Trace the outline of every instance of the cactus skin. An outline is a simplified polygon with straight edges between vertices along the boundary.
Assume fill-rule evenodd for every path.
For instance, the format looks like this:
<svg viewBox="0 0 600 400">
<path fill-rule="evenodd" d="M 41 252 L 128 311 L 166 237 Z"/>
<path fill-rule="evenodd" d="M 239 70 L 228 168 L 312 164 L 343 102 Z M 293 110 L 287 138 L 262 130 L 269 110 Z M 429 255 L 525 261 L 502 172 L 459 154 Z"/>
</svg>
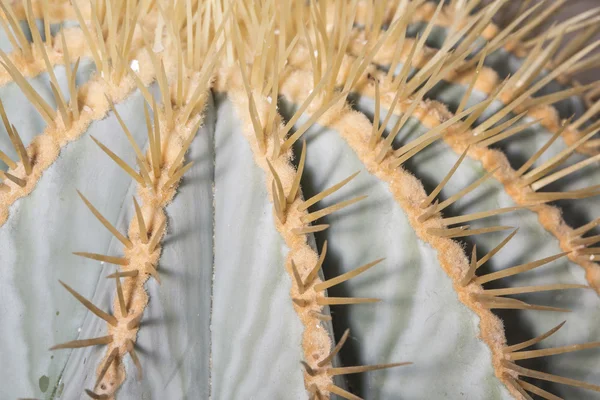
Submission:
<svg viewBox="0 0 600 400">
<path fill-rule="evenodd" d="M 562 27 L 551 28 L 547 44 L 536 49 L 532 33 L 505 43 L 482 60 L 469 63 L 468 53 L 484 54 L 504 32 L 490 20 L 509 3 L 499 0 L 482 9 L 476 0 L 439 3 L 404 1 L 352 3 L 324 1 L 318 6 L 288 1 L 241 2 L 229 10 L 227 1 L 161 3 L 160 7 L 146 0 L 57 2 L 28 0 L 18 5 L 2 1 L 1 67 L 0 190 L 0 335 L 0 359 L 10 361 L 0 380 L 0 398 L 153 398 L 273 399 L 376 398 L 555 398 L 599 398 L 597 362 L 600 273 L 594 259 L 598 187 L 595 88 L 574 86 L 568 71 L 551 76 L 577 57 L 593 59 L 583 41 L 563 61 L 555 49 L 528 81 L 531 63 L 558 44 Z M 557 168 L 531 180 L 515 172 L 552 137 L 553 141 L 532 168 L 573 146 L 561 169 L 584 162 L 591 164 L 543 187 L 541 181 Z M 478 138 L 494 128 L 485 124 L 512 106 L 538 78 L 553 78 L 507 112 L 501 123 L 522 113 L 530 128 L 500 140 L 511 124 L 484 141 Z M 569 354 L 511 352 L 511 345 L 542 335 L 565 320 L 566 326 L 529 350 L 557 348 Z M 478 29 L 467 52 L 458 41 L 454 53 L 444 54 L 456 28 Z M 497 280 L 492 275 L 558 254 L 546 265 Z M 435 140 L 411 154 L 412 147 L 442 124 L 464 111 L 464 117 L 448 125 Z M 593 35 L 594 10 L 571 24 L 581 38 Z M 513 232 L 515 237 L 476 271 L 472 267 Z M 535 96 L 566 92 L 563 100 L 536 104 Z M 475 182 L 480 182 L 440 213 L 434 210 Z M 484 212 L 485 217 L 462 221 L 463 232 L 450 219 Z M 525 24 L 536 17 L 534 6 L 520 10 Z M 80 348 L 69 341 L 99 338 L 94 345 Z M 407 61 L 415 68 L 413 77 L 401 82 Z M 435 196 L 429 196 L 456 165 L 456 170 Z M 522 295 L 510 292 L 522 287 L 532 287 Z M 551 205 L 534 201 L 552 195 Z"/>
</svg>

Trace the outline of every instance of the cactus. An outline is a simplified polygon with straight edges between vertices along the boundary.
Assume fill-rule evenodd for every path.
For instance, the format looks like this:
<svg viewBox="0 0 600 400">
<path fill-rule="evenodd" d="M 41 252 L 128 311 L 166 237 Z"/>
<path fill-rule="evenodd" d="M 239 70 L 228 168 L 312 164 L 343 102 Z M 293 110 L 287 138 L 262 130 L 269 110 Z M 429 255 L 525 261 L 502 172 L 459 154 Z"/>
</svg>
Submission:
<svg viewBox="0 0 600 400">
<path fill-rule="evenodd" d="M 600 269 L 594 260 L 600 256 L 596 194 L 600 194 L 597 84 L 578 84 L 578 73 L 598 69 L 595 36 L 599 8 L 550 25 L 549 21 L 566 1 L 538 3 L 481 0 L 297 1 L 27 0 L 15 3 L 0 0 L 2 32 L 0 39 L 0 263 L 1 398 L 180 399 L 351 399 L 519 399 L 600 398 L 598 373 Z M 496 21 L 503 12 L 509 23 Z"/>
</svg>

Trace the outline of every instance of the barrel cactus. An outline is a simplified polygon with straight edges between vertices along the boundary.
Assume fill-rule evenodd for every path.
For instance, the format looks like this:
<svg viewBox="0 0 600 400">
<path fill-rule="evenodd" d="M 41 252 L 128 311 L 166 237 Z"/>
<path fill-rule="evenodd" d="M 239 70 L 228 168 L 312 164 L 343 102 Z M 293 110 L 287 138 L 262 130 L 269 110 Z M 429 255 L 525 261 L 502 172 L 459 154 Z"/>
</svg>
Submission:
<svg viewBox="0 0 600 400">
<path fill-rule="evenodd" d="M 567 1 L 393 0 L 230 1 L 226 0 L 0 0 L 0 179 L 0 320 L 1 398 L 91 399 L 561 399 L 600 399 L 600 328 L 599 207 L 595 197 L 600 190 L 597 83 L 580 82 L 581 73 L 598 70 L 597 34 L 600 9 L 590 9 L 560 20 L 555 18 Z"/>
</svg>

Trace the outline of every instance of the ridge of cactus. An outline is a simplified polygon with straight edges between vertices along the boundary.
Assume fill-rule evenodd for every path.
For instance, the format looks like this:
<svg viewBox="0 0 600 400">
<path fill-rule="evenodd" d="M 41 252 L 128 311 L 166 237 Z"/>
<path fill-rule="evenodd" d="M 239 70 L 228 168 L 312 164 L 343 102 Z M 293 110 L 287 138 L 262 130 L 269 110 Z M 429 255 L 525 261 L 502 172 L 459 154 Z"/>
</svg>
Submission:
<svg viewBox="0 0 600 400">
<path fill-rule="evenodd" d="M 78 252 L 77 255 L 122 266 L 119 271 L 106 277 L 115 280 L 116 292 L 113 309 L 119 309 L 119 313 L 93 312 L 94 305 L 84 302 L 81 296 L 61 281 L 62 285 L 90 310 L 108 323 L 108 335 L 99 339 L 86 339 L 55 346 L 51 349 L 69 348 L 102 344 L 107 346 L 107 354 L 97 372 L 97 379 L 93 389 L 101 388 L 100 396 L 113 395 L 126 377 L 122 365 L 118 364 L 118 368 L 111 368 L 112 363 L 117 363 L 126 353 L 131 356 L 138 371 L 138 377 L 142 377 L 142 367 L 134 348 L 139 327 L 148 299 L 144 285 L 149 276 L 160 282 L 160 275 L 157 266 L 161 251 L 160 243 L 167 226 L 164 208 L 172 199 L 182 176 L 194 163 L 184 163 L 183 157 L 202 123 L 202 118 L 197 115 L 186 121 L 187 109 L 204 108 L 206 81 L 191 81 L 187 84 L 200 88 L 201 98 L 186 104 L 183 97 L 176 98 L 175 103 L 181 106 L 180 110 L 159 109 L 153 99 L 152 107 L 145 107 L 149 151 L 148 159 L 139 160 L 140 174 L 134 171 L 109 149 L 92 136 L 97 145 L 139 184 L 138 195 L 141 199 L 141 207 L 134 197 L 135 219 L 131 221 L 127 236 L 120 233 L 108 222 L 83 194 L 78 193 L 86 205 L 102 223 L 124 246 L 124 257 L 116 259 L 109 255 L 101 255 Z M 162 102 L 171 101 L 169 92 L 161 90 Z M 166 79 L 164 68 L 159 70 L 159 79 Z M 149 108 L 153 113 L 153 126 L 150 119 Z M 134 141 L 132 145 L 141 154 Z"/>
<path fill-rule="evenodd" d="M 543 194 L 543 192 L 535 193 L 544 186 L 590 165 L 597 159 L 597 155 L 558 171 L 552 171 L 562 163 L 556 162 L 547 162 L 545 166 L 540 166 L 535 170 L 530 167 L 545 153 L 537 153 L 524 163 L 518 171 L 514 170 L 503 153 L 488 146 L 524 131 L 535 121 L 513 126 L 510 123 L 516 123 L 514 118 L 507 124 L 495 126 L 481 132 L 471 129 L 448 127 L 441 138 L 459 154 L 467 150 L 468 157 L 482 162 L 488 172 L 494 172 L 493 177 L 501 182 L 517 204 L 528 206 L 538 214 L 542 225 L 556 236 L 564 250 L 572 253 L 569 257 L 585 269 L 590 283 L 598 292 L 599 288 L 597 268 L 590 258 L 579 252 L 584 249 L 577 243 L 578 237 L 577 230 L 568 227 L 562 219 L 559 210 L 543 203 L 564 199 L 578 199 L 595 196 L 598 188 L 594 186 L 569 192 Z M 442 104 L 433 101 L 418 107 L 413 113 L 429 116 L 423 122 L 426 127 L 433 128 L 441 125 L 453 118 Z M 410 109 L 409 104 L 400 103 L 387 89 L 377 89 L 380 94 L 376 100 L 384 109 L 394 107 L 393 115 L 401 115 Z M 564 141 L 570 146 L 565 150 L 562 162 L 566 161 L 566 157 L 584 146 L 598 131 L 591 127 L 576 134 L 577 141 L 568 138 Z M 548 146 L 570 127 L 570 120 L 566 120 L 557 128 L 552 137 L 548 139 Z M 359 92 L 369 97 L 376 97 L 374 83 L 366 81 Z M 480 115 L 485 109 L 479 108 L 475 115 Z M 517 182 L 520 178 L 524 182 Z"/>
<path fill-rule="evenodd" d="M 12 398 L 15 388 L 29 388 L 38 365 L 55 363 L 34 394 L 49 398 L 86 396 L 93 399 L 186 397 L 350 399 L 473 395 L 486 398 L 555 399 L 600 393 L 590 359 L 600 344 L 593 322 L 600 292 L 596 227 L 600 224 L 594 203 L 584 201 L 600 193 L 593 171 L 598 159 L 596 84 L 578 85 L 575 74 L 597 67 L 595 34 L 599 8 L 541 30 L 565 0 L 544 7 L 526 0 L 506 28 L 493 21 L 511 2 L 470 0 L 430 2 L 423 0 L 277 2 L 112 0 L 59 2 L 30 0 L 15 5 L 0 0 L 0 21 L 6 37 L 1 39 L 0 116 L 5 134 L 0 151 L 0 261 L 5 269 L 0 290 L 7 295 L 6 328 L 23 333 L 14 347 L 0 346 L 15 359 L 2 384 Z M 415 256 L 429 280 L 411 274 L 414 298 L 397 301 L 399 264 Z M 587 221 L 572 229 L 558 206 L 576 199 Z M 576 371 L 534 361 L 560 355 L 584 360 Z M 57 338 L 49 350 L 63 352 L 56 362 L 39 359 L 39 346 Z M 501 53 L 520 63 L 503 81 Z M 17 87 L 30 104 L 20 112 L 10 95 Z M 47 313 L 54 305 L 65 307 L 60 328 Z M 464 380 L 446 388 L 418 386 L 425 381 L 451 382 L 454 377 Z M 65 211 L 74 197 L 80 200 L 71 215 L 54 215 L 53 205 Z M 67 256 L 70 250 L 81 263 L 102 267 L 89 274 Z M 438 333 L 428 327 L 452 316 L 457 320 Z M 514 152 L 523 135 L 534 154 Z M 94 247 L 65 249 L 70 240 Z M 513 320 L 528 327 L 515 335 Z M 406 324 L 399 310 L 406 308 L 412 319 Z M 570 100 L 584 110 L 558 105 Z M 441 349 L 445 337 L 457 348 Z M 48 271 L 34 270 L 47 263 Z"/>
<path fill-rule="evenodd" d="M 106 75 L 112 77 L 108 81 L 101 76 L 96 76 L 79 87 L 76 81 L 77 72 L 83 52 L 82 43 L 90 37 L 76 38 L 72 41 L 65 39 L 79 32 L 70 28 L 66 34 L 60 29 L 60 40 L 50 34 L 49 18 L 44 19 L 44 33 L 48 39 L 43 40 L 35 25 L 31 1 L 27 1 L 25 9 L 26 19 L 33 35 L 33 43 L 29 46 L 19 41 L 20 46 L 9 55 L 0 50 L 4 67 L 3 71 L 10 76 L 41 115 L 47 126 L 44 132 L 34 137 L 27 150 L 29 158 L 35 157 L 36 161 L 28 171 L 20 171 L 16 164 L 11 165 L 9 175 L 25 175 L 19 182 L 11 181 L 8 185 L 4 184 L 0 200 L 0 220 L 3 224 L 8 216 L 8 209 L 15 201 L 31 192 L 43 172 L 57 159 L 61 147 L 82 135 L 92 121 L 103 118 L 109 110 L 112 101 L 122 101 L 135 86 L 135 80 L 124 76 L 123 70 L 116 74 L 106 71 Z M 45 68 L 50 74 L 50 80 L 53 87 L 53 96 L 59 112 L 53 110 L 49 103 L 37 93 L 25 78 L 41 71 Z M 61 60 L 66 68 L 66 77 L 68 84 L 68 100 L 61 94 L 57 78 L 52 69 L 57 60 Z M 150 83 L 155 76 L 143 72 L 138 79 L 145 84 Z M 14 32 L 19 32 L 20 24 L 10 17 L 8 21 Z M 95 58 L 97 72 L 102 67 L 108 68 L 108 64 Z M 151 61 L 141 55 L 140 61 L 144 71 L 150 71 L 144 64 Z M 7 131 L 11 131 L 9 119 L 4 115 L 3 122 Z M 127 32 L 133 43 L 135 30 L 131 28 Z M 130 47 L 126 45 L 122 50 L 129 52 Z M 73 42 L 75 46 L 66 45 Z M 17 44 L 16 38 L 12 40 Z"/>
</svg>

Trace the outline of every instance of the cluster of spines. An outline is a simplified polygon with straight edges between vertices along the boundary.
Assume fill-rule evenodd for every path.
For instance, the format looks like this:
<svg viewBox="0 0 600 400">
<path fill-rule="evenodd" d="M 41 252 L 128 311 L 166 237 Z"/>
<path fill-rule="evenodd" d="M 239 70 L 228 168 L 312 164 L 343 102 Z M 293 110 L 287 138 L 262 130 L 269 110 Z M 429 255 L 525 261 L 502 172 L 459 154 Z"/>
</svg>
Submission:
<svg viewBox="0 0 600 400">
<path fill-rule="evenodd" d="M 4 17 L 0 19 L 0 25 L 4 31 L 13 49 L 15 55 L 18 55 L 25 60 L 29 62 L 36 61 L 36 50 L 41 52 L 45 62 L 47 62 L 46 46 L 52 47 L 52 39 L 49 14 L 49 5 L 48 1 L 41 1 L 41 16 L 43 20 L 43 30 L 46 41 L 42 42 L 40 33 L 35 25 L 35 19 L 36 15 L 34 15 L 31 0 L 27 0 L 24 5 L 25 18 L 32 34 L 33 40 L 33 44 L 29 41 L 19 23 L 21 19 L 12 4 L 8 4 L 3 0 L 0 4 Z"/>
<path fill-rule="evenodd" d="M 95 6 L 90 4 L 89 26 L 75 0 L 72 4 L 79 25 L 84 35 L 96 67 L 102 77 L 118 86 L 123 78 L 127 74 L 135 29 L 139 18 L 147 7 L 147 3 L 143 1 L 128 0 L 120 2 L 108 0 L 95 2 Z"/>
<path fill-rule="evenodd" d="M 114 107 L 110 98 L 113 92 L 118 93 L 118 100 L 123 100 L 123 89 L 130 90 L 137 86 L 150 105 L 152 97 L 145 86 L 153 77 L 148 71 L 156 73 L 159 86 L 164 96 L 166 82 L 165 65 L 143 49 L 153 47 L 146 42 L 143 30 L 158 16 L 173 24 L 169 32 L 185 31 L 187 35 L 180 35 L 186 46 L 178 46 L 177 63 L 177 86 L 174 91 L 176 107 L 186 107 L 180 120 L 187 121 L 193 113 L 199 111 L 192 105 L 201 104 L 205 89 L 198 87 L 192 92 L 183 87 L 186 77 L 182 74 L 198 70 L 201 81 L 207 81 L 226 46 L 214 39 L 223 36 L 223 23 L 218 29 L 208 29 L 206 23 L 222 20 L 224 16 L 218 5 L 211 7 L 209 2 L 191 13 L 191 2 L 178 2 L 180 8 L 184 3 L 188 5 L 187 17 L 190 13 L 194 16 L 189 20 L 170 20 L 170 7 L 153 10 L 149 1 L 128 0 L 124 2 L 104 0 L 91 3 L 89 8 L 80 10 L 76 2 L 64 5 L 79 23 L 79 28 L 60 28 L 57 37 L 51 35 L 49 11 L 51 7 L 47 0 L 40 1 L 41 7 L 36 7 L 37 3 L 28 0 L 23 4 L 23 13 L 17 13 L 14 7 L 1 2 L 5 17 L 1 20 L 14 50 L 10 55 L 0 51 L 1 63 L 12 79 L 19 87 L 44 120 L 48 127 L 43 134 L 51 136 L 61 146 L 80 135 L 93 119 L 102 117 L 105 112 Z M 101 108 L 92 110 L 84 102 L 82 115 L 82 88 L 78 88 L 76 79 L 81 57 L 73 59 L 67 39 L 76 32 L 94 62 L 97 73 L 86 86 L 93 82 L 99 82 L 108 101 Z M 38 94 L 27 80 L 25 72 L 19 70 L 20 59 L 30 63 L 36 62 L 35 58 L 41 58 L 48 74 L 53 95 L 57 106 L 56 110 Z M 24 175 L 20 170 L 20 163 L 15 162 L 2 152 L 0 157 L 11 169 L 0 177 L 5 183 L 0 186 L 1 191 L 8 192 L 16 186 L 25 188 L 30 171 L 26 162 L 20 162 L 27 168 Z M 55 63 L 64 64 L 67 78 L 69 101 L 62 92 L 53 68 Z M 142 61 L 133 58 L 140 54 L 150 56 L 151 67 L 145 69 L 143 75 L 138 76 Z M 33 42 L 29 43 L 19 23 L 20 18 L 24 18 L 31 30 Z M 36 18 L 43 18 L 44 40 L 34 23 Z M 34 159 L 38 156 L 36 146 L 26 149 L 29 159 Z M 26 194 L 28 190 L 22 189 L 23 194 L 9 197 L 6 208 L 19 197 Z M 13 139 L 13 132 L 18 134 L 14 128 L 6 127 L 7 132 Z M 164 34 L 157 26 L 157 36 Z M 205 56 L 211 62 L 201 63 Z M 167 112 L 172 115 L 172 107 L 168 107 Z M 220 50 L 215 54 L 217 43 Z M 58 60 L 55 53 L 62 55 Z"/>
<path fill-rule="evenodd" d="M 518 19 L 489 39 L 488 43 L 471 56 L 473 51 L 474 36 L 482 33 L 489 24 L 489 19 L 504 2 L 495 2 L 471 17 L 460 31 L 451 30 L 440 49 L 430 49 L 422 55 L 413 50 L 422 48 L 442 12 L 437 8 L 426 28 L 416 41 L 405 37 L 405 29 L 400 30 L 389 37 L 381 57 L 375 56 L 375 62 L 388 69 L 387 73 L 377 73 L 381 81 L 386 93 L 396 94 L 399 86 L 406 81 L 409 70 L 408 66 L 417 68 L 417 72 L 409 79 L 413 82 L 407 87 L 417 87 L 427 80 L 427 75 L 440 61 L 443 66 L 436 75 L 436 81 L 447 80 L 452 81 L 458 79 L 468 85 L 466 100 L 470 96 L 478 77 L 482 69 L 487 69 L 482 64 L 488 54 L 507 46 L 509 39 L 520 38 L 529 34 L 545 20 L 538 18 L 525 21 L 542 3 L 538 4 L 520 15 Z M 561 24 L 562 28 L 560 36 L 556 34 L 556 29 L 551 30 L 548 34 L 535 41 L 536 46 L 525 59 L 523 65 L 516 74 L 503 82 L 497 82 L 500 86 L 491 92 L 489 97 L 503 100 L 507 106 L 495 115 L 496 120 L 489 120 L 487 124 L 493 124 L 514 110 L 520 112 L 520 119 L 532 110 L 548 106 L 568 97 L 588 92 L 596 88 L 595 84 L 581 85 L 545 96 L 531 98 L 531 95 L 550 81 L 594 65 L 591 61 L 597 57 L 582 58 L 590 53 L 597 44 L 593 44 L 584 47 L 585 39 L 589 37 L 587 31 L 581 33 L 559 52 L 557 48 L 566 33 L 585 28 L 590 25 L 588 21 L 582 24 L 578 18 L 574 18 Z M 348 53 L 360 58 L 370 43 L 359 36 L 348 47 Z M 411 20 L 410 14 L 415 12 L 415 3 L 410 3 L 398 19 L 391 19 L 392 23 L 400 23 L 406 28 Z M 553 65 L 557 67 L 539 83 L 533 81 L 551 62 L 550 57 L 555 55 Z M 596 112 L 591 111 L 569 126 L 568 132 L 574 132 Z M 586 152 L 593 151 L 596 145 L 593 140 L 579 147 L 578 151 Z M 572 142 L 576 134 L 564 132 L 566 141 Z M 456 113 L 459 114 L 465 103 L 464 97 Z M 542 48 L 550 38 L 554 40 L 547 46 Z M 482 90 L 490 90 L 483 82 Z M 466 38 L 456 45 L 465 33 Z M 371 32 L 369 39 L 377 36 Z M 395 74 L 401 66 L 402 72 Z M 387 31 L 378 35 L 388 35 Z M 487 128 L 479 128 L 478 133 Z M 544 124 L 551 121 L 541 120 Z"/>
<path fill-rule="evenodd" d="M 565 320 L 562 323 L 535 338 L 510 346 L 506 346 L 503 350 L 506 359 L 502 361 L 502 365 L 506 370 L 505 377 L 511 386 L 527 400 L 533 400 L 527 392 L 535 394 L 547 400 L 561 400 L 561 398 L 538 387 L 520 379 L 513 378 L 513 375 L 538 379 L 551 382 L 573 386 L 595 391 L 600 392 L 600 386 L 587 383 L 522 367 L 516 364 L 515 361 L 542 357 L 562 354 L 577 351 L 600 347 L 600 342 L 595 342 L 551 348 L 535 350 L 523 350 L 536 344 L 549 337 L 559 330 L 565 324 Z"/>
<path fill-rule="evenodd" d="M 21 138 L 16 128 L 9 121 L 2 103 L 0 101 L 0 114 L 5 128 L 13 146 L 17 153 L 20 161 L 23 166 L 23 171 L 26 176 L 30 175 L 32 171 L 32 165 L 31 160 L 24 146 Z M 9 172 L 4 171 L 0 171 L 0 175 L 4 180 L 8 180 L 21 187 L 26 186 L 26 181 L 23 179 L 16 176 Z M 16 169 L 17 165 L 7 154 L 0 150 L 0 159 L 11 169 Z M 0 191 L 10 191 L 10 187 L 2 182 L 0 185 Z"/>
<path fill-rule="evenodd" d="M 43 1 L 43 28 L 46 40 L 43 40 L 40 32 L 35 25 L 35 17 L 33 13 L 31 0 L 26 0 L 25 5 L 26 21 L 31 31 L 33 43 L 29 42 L 20 26 L 19 21 L 12 7 L 0 2 L 5 18 L 0 18 L 1 23 L 14 49 L 13 55 L 18 54 L 26 60 L 34 62 L 34 55 L 41 54 L 44 63 L 49 76 L 50 84 L 62 123 L 66 130 L 70 129 L 74 121 L 79 120 L 79 108 L 76 84 L 76 77 L 79 64 L 79 59 L 72 65 L 63 30 L 60 31 L 66 75 L 70 99 L 66 101 L 60 89 L 56 75 L 48 55 L 48 48 L 51 48 L 55 39 L 51 34 L 47 3 Z M 49 127 L 56 127 L 58 116 L 56 110 L 42 98 L 25 78 L 7 54 L 0 50 L 1 64 L 21 89 L 27 98 L 35 107 Z M 18 155 L 23 168 L 24 175 L 19 177 L 13 172 L 2 172 L 2 180 L 8 180 L 20 187 L 25 187 L 27 183 L 27 178 L 32 172 L 32 159 L 35 155 L 28 154 L 17 130 L 9 121 L 3 106 L 0 106 L 0 111 L 4 126 Z M 18 169 L 19 165 L 0 150 L 0 159 L 13 171 Z M 5 184 L 0 184 L 0 191 L 10 191 L 11 187 Z"/>
<path fill-rule="evenodd" d="M 131 41 L 140 35 L 134 35 L 137 20 L 147 2 L 137 2 L 129 0 L 111 8 L 110 1 L 94 2 L 95 6 L 85 10 L 85 17 L 77 8 L 77 4 L 62 4 L 62 10 L 77 10 L 72 17 L 79 18 L 80 26 L 76 28 L 61 27 L 53 37 L 50 27 L 52 5 L 46 0 L 34 3 L 28 0 L 20 7 L 2 2 L 4 17 L 0 19 L 14 50 L 9 55 L 0 50 L 0 62 L 12 80 L 16 84 L 42 117 L 47 126 L 41 135 L 60 147 L 80 136 L 94 119 L 102 118 L 107 111 L 109 102 L 102 104 L 92 100 L 93 109 L 86 104 L 90 99 L 90 89 L 103 91 L 106 96 L 116 92 L 119 102 L 134 86 L 131 81 L 123 85 L 123 74 L 104 75 L 102 66 L 113 68 L 123 56 L 128 61 L 132 54 L 138 54 L 140 45 Z M 0 191 L 9 192 L 2 200 L 2 212 L 5 219 L 12 203 L 30 192 L 43 172 L 57 155 L 53 149 L 44 149 L 33 143 L 23 153 L 18 150 L 20 162 L 16 163 L 1 152 L 0 157 L 9 167 L 9 171 L 2 173 L 2 178 L 5 183 L 0 185 Z M 28 65 L 43 63 L 42 70 L 48 74 L 49 82 L 56 105 L 56 109 L 37 92 L 26 78 L 41 71 L 35 68 L 19 69 L 24 62 Z M 82 86 L 77 85 L 77 78 L 81 57 L 88 51 L 93 54 L 102 38 L 104 50 L 95 58 L 98 73 Z M 54 68 L 56 64 L 64 64 L 67 86 L 67 94 L 61 91 Z M 28 42 L 19 22 L 23 18 L 31 31 L 32 43 Z M 4 118 L 5 127 L 11 138 L 18 135 L 15 128 L 6 126 L 8 120 Z M 43 18 L 43 38 L 36 25 L 36 18 Z M 94 28 L 83 23 L 88 16 L 92 16 L 96 23 Z M 110 17 L 116 12 L 120 13 L 122 7 L 125 14 L 123 19 Z M 151 77 L 146 73 L 142 79 L 146 83 Z M 72 49 L 70 42 L 73 38 L 77 44 Z M 127 63 L 126 73 L 132 71 Z M 39 164 L 37 159 L 43 159 L 45 163 Z M 122 60 L 119 65 L 126 65 L 126 61 Z M 84 41 L 84 46 L 79 46 L 79 41 Z M 28 155 L 29 163 L 22 157 Z M 114 40 L 109 40 L 107 35 L 111 36 Z"/>
</svg>

